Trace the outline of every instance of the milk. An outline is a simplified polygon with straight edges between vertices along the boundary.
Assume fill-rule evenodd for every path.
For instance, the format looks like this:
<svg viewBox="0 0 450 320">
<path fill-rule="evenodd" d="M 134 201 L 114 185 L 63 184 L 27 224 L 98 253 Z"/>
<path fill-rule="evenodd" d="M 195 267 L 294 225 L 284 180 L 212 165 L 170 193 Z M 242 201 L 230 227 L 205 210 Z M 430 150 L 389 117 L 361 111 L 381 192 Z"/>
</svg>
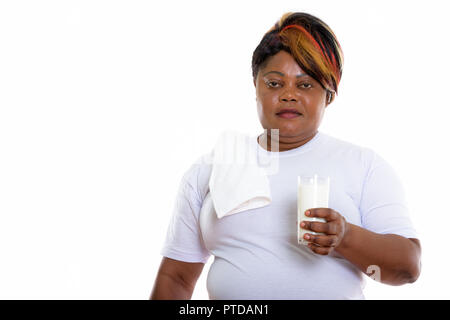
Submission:
<svg viewBox="0 0 450 320">
<path fill-rule="evenodd" d="M 298 243 L 306 245 L 310 243 L 303 238 L 305 233 L 314 234 L 322 234 L 301 228 L 300 223 L 305 220 L 310 221 L 315 221 L 326 222 L 326 220 L 322 218 L 312 217 L 307 217 L 305 214 L 305 210 L 313 208 L 328 208 L 329 190 L 330 181 L 329 177 L 320 177 L 317 175 L 312 176 L 298 176 L 298 206 L 297 223 Z"/>
</svg>

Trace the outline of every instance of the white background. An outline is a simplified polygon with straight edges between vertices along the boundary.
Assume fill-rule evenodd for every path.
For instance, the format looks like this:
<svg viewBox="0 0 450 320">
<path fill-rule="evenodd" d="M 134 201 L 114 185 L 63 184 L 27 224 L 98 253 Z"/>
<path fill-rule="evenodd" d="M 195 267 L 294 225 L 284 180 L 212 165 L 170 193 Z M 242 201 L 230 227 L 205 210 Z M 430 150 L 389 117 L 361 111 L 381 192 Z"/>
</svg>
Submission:
<svg viewBox="0 0 450 320">
<path fill-rule="evenodd" d="M 344 71 L 337 99 L 327 108 L 321 130 L 340 139 L 372 148 L 392 164 L 404 183 L 414 223 L 421 234 L 423 267 L 420 279 L 413 284 L 397 287 L 379 284 L 369 279 L 365 293 L 368 299 L 449 299 L 448 227 L 450 220 L 448 205 L 449 157 L 448 147 L 450 106 L 447 32 L 450 28 L 444 1 L 163 1 L 16 1 L 0 1 L 0 299 L 148 299 L 161 258 L 160 253 L 181 176 L 199 156 L 209 151 L 222 131 L 229 130 L 252 133 L 261 131 L 256 111 L 255 94 L 251 76 L 251 55 L 264 34 L 286 11 L 305 11 L 320 17 L 333 29 L 344 50 Z M 206 285 L 207 263 L 195 290 L 193 299 L 207 299 Z"/>
</svg>

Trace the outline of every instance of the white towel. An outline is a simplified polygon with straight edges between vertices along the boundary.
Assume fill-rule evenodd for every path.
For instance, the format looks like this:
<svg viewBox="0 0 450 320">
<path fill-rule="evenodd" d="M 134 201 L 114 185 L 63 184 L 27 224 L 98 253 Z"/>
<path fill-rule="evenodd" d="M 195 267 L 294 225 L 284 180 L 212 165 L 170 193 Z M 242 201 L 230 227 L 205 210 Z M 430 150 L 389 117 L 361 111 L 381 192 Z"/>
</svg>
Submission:
<svg viewBox="0 0 450 320">
<path fill-rule="evenodd" d="M 271 203 L 271 198 L 269 181 L 265 169 L 259 166 L 257 156 L 256 143 L 252 142 L 252 137 L 241 133 L 228 131 L 223 133 L 219 138 L 213 152 L 212 169 L 209 183 L 209 187 L 212 201 L 218 218 L 219 218 L 247 210 L 266 206 Z"/>
</svg>

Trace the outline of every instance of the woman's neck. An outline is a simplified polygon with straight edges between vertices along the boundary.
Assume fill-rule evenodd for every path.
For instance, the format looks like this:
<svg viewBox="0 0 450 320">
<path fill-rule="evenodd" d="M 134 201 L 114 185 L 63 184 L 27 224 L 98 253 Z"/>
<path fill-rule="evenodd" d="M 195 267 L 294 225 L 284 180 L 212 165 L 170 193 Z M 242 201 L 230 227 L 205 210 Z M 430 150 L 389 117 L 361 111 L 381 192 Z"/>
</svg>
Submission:
<svg viewBox="0 0 450 320">
<path fill-rule="evenodd" d="M 273 152 L 281 152 L 286 151 L 297 148 L 305 144 L 311 140 L 317 135 L 317 131 L 311 135 L 306 138 L 304 137 L 290 137 L 288 138 L 271 135 L 267 130 L 266 132 L 258 136 L 258 144 L 266 150 Z M 272 145 L 272 140 L 274 141 L 273 146 Z M 278 144 L 276 143 L 278 138 Z"/>
</svg>

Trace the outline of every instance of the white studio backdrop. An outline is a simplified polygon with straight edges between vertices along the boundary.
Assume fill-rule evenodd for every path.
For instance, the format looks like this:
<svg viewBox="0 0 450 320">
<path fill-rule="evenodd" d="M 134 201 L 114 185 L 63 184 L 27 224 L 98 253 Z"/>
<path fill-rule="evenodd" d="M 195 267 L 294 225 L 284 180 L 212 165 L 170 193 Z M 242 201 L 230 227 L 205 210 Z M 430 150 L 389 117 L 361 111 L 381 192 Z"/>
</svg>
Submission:
<svg viewBox="0 0 450 320">
<path fill-rule="evenodd" d="M 161 260 L 160 251 L 172 211 L 181 176 L 199 156 L 209 151 L 223 130 L 257 133 L 262 131 L 256 114 L 255 93 L 251 76 L 251 55 L 264 34 L 286 11 L 304 11 L 320 17 L 334 30 L 343 48 L 345 58 L 343 75 L 338 97 L 326 111 L 321 130 L 340 139 L 372 148 L 391 163 L 404 183 L 414 223 L 421 234 L 423 267 L 420 279 L 415 283 L 397 287 L 379 284 L 367 278 L 366 298 L 371 299 L 449 299 L 448 259 L 446 241 L 450 217 L 446 202 L 450 160 L 448 146 L 450 106 L 448 95 L 449 71 L 447 33 L 450 27 L 443 1 L 260 1 L 254 2 L 232 1 L 1 1 L 0 7 L 0 299 L 148 299 Z M 211 257 L 198 282 L 192 299 L 207 299 L 206 279 Z"/>
</svg>

